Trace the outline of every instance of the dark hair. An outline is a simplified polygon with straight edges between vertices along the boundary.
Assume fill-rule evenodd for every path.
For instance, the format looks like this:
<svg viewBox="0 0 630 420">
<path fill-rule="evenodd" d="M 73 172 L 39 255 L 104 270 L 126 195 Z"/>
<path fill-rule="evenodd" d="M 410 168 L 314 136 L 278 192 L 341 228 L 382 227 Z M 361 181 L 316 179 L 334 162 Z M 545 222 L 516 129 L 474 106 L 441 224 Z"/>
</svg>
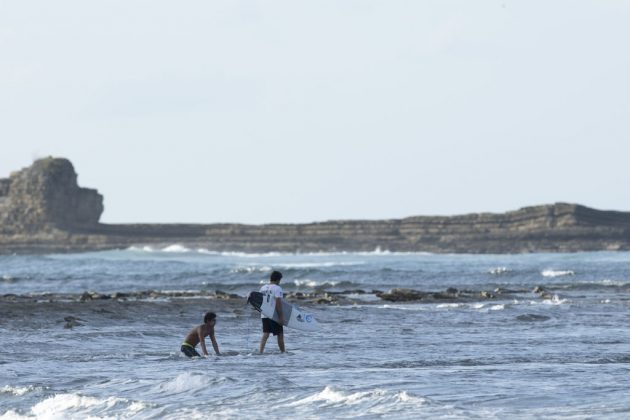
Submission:
<svg viewBox="0 0 630 420">
<path fill-rule="evenodd" d="M 282 275 L 279 271 L 273 271 L 270 276 L 270 281 L 275 282 L 276 282 L 281 280 L 283 276 Z"/>
<path fill-rule="evenodd" d="M 207 312 L 204 317 L 204 323 L 209 323 L 207 322 L 211 321 L 216 318 L 216 314 L 212 312 Z"/>
</svg>

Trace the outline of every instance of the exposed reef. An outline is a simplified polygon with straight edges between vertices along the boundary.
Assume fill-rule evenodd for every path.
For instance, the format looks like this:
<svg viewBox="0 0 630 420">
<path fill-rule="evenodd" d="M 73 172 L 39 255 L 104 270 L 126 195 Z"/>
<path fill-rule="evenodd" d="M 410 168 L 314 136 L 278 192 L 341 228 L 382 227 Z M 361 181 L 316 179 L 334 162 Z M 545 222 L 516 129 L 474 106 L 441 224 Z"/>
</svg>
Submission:
<svg viewBox="0 0 630 420">
<path fill-rule="evenodd" d="M 529 207 L 501 214 L 485 213 L 456 216 L 423 216 L 386 220 L 344 220 L 302 224 L 276 224 L 254 225 L 231 224 L 104 224 L 99 222 L 103 209 L 103 196 L 95 190 L 79 187 L 73 165 L 67 159 L 45 158 L 34 162 L 32 166 L 13 173 L 9 178 L 0 179 L 0 253 L 44 253 L 89 251 L 122 248 L 137 245 L 168 245 L 177 243 L 192 248 L 202 248 L 212 251 L 269 252 L 370 251 L 381 249 L 396 252 L 487 253 L 565 252 L 630 249 L 630 212 L 602 211 L 575 204 L 561 203 Z"/>
<path fill-rule="evenodd" d="M 458 290 L 452 287 L 440 292 L 396 288 L 387 291 L 371 290 L 317 291 L 307 292 L 291 291 L 284 293 L 287 301 L 307 306 L 322 305 L 336 305 L 373 304 L 389 302 L 400 303 L 458 303 L 513 299 L 518 297 L 538 295 L 539 299 L 552 299 L 555 295 L 540 287 L 534 290 L 505 290 L 497 289 L 491 292 L 483 290 Z M 147 290 L 145 291 L 103 293 L 92 291 L 86 291 L 82 293 L 42 293 L 17 295 L 13 294 L 0 295 L 0 302 L 60 303 L 67 302 L 82 302 L 117 301 L 121 302 L 195 300 L 238 302 L 245 303 L 248 297 L 219 290 L 213 291 L 165 291 Z"/>
</svg>

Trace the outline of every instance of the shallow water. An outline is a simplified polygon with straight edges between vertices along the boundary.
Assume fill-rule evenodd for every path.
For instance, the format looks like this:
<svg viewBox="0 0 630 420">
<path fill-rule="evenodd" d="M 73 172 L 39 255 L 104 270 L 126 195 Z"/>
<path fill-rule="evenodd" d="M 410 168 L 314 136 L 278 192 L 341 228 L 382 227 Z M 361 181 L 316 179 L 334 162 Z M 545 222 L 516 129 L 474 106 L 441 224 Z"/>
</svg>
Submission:
<svg viewBox="0 0 630 420">
<path fill-rule="evenodd" d="M 77 302 L 0 302 L 0 418 L 232 418 L 236 417 L 385 418 L 622 418 L 630 416 L 630 253 L 531 254 L 494 256 L 369 253 L 311 254 L 223 254 L 174 246 L 164 249 L 136 249 L 85 254 L 0 257 L 0 294 L 81 293 L 87 289 L 105 293 L 147 290 L 221 290 L 242 295 L 259 288 L 273 268 L 284 272 L 283 286 L 286 291 L 364 290 L 357 305 L 338 306 L 316 305 L 308 307 L 322 325 L 316 334 L 285 329 L 288 354 L 280 354 L 271 337 L 266 355 L 257 354 L 260 317 L 242 302 L 201 299 Z M 398 287 L 440 292 L 448 287 L 475 290 L 509 289 L 515 291 L 509 298 L 473 301 L 393 304 L 381 301 L 370 292 Z M 229 355 L 189 361 L 179 353 L 179 346 L 189 328 L 198 323 L 207 309 L 218 313 L 217 337 L 221 350 Z M 69 329 L 63 328 L 65 316 L 80 317 L 84 325 Z M 545 300 L 531 290 L 536 286 L 546 286 L 552 296 Z"/>
</svg>

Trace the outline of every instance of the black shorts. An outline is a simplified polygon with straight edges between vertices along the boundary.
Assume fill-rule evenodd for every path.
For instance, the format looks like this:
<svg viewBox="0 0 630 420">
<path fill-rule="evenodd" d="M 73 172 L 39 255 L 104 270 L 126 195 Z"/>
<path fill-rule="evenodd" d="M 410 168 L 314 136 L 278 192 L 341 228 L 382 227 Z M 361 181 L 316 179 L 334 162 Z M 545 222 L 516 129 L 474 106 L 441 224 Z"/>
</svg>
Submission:
<svg viewBox="0 0 630 420">
<path fill-rule="evenodd" d="M 272 333 L 274 336 L 283 334 L 283 326 L 280 324 L 269 318 L 262 318 L 262 322 L 263 332 L 266 333 Z"/>
<path fill-rule="evenodd" d="M 196 350 L 196 349 L 190 346 L 186 345 L 182 345 L 180 349 L 182 353 L 183 353 L 188 357 L 192 358 L 193 357 L 201 357 L 199 353 Z"/>
</svg>

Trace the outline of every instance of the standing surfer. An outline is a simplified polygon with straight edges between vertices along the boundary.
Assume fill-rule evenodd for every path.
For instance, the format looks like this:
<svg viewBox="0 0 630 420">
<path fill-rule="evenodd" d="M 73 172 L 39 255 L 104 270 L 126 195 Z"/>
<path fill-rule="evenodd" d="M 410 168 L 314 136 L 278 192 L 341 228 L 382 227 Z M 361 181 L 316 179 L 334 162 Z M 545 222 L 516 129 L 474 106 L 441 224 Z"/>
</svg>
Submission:
<svg viewBox="0 0 630 420">
<path fill-rule="evenodd" d="M 263 354 L 265 346 L 270 333 L 277 337 L 279 350 L 283 353 L 285 352 L 285 348 L 283 334 L 283 330 L 284 316 L 282 308 L 282 304 L 283 290 L 279 285 L 282 275 L 279 271 L 273 271 L 270 276 L 270 283 L 262 286 L 260 291 L 266 298 L 268 297 L 275 300 L 275 306 L 279 322 L 277 322 L 261 314 L 263 333 L 260 344 L 260 353 Z"/>
</svg>

